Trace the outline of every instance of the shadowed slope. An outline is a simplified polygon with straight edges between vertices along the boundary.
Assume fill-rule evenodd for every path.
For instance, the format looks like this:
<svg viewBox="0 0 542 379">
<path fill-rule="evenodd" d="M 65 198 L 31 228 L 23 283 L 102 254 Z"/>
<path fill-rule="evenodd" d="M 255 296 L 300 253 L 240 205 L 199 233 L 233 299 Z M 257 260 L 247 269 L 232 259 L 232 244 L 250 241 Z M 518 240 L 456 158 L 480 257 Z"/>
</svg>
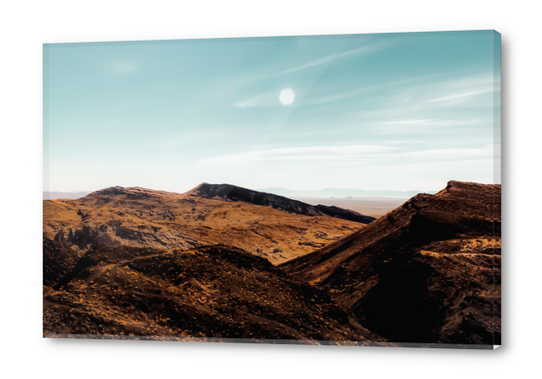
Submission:
<svg viewBox="0 0 542 379">
<path fill-rule="evenodd" d="M 205 337 L 225 339 L 279 339 L 313 341 L 345 341 L 377 342 L 383 339 L 367 331 L 337 305 L 325 291 L 294 282 L 266 260 L 228 246 L 210 246 L 183 251 L 168 251 L 123 247 L 102 247 L 93 249 L 82 257 L 74 268 L 52 288 L 46 288 L 44 299 L 44 336 L 63 334 L 170 337 L 191 338 Z"/>
<path fill-rule="evenodd" d="M 451 181 L 445 189 L 434 195 L 421 194 L 414 197 L 400 207 L 377 220 L 358 232 L 316 252 L 280 265 L 285 271 L 300 279 L 328 290 L 344 309 L 352 310 L 364 325 L 394 342 L 429 342 L 470 343 L 493 345 L 500 343 L 500 185 L 485 185 Z"/>
<path fill-rule="evenodd" d="M 325 215 L 366 224 L 376 220 L 372 217 L 363 215 L 354 211 L 333 206 L 318 205 L 314 206 L 300 201 L 277 195 L 268 193 L 260 192 L 228 184 L 214 184 L 202 183 L 197 187 L 190 191 L 191 194 L 207 198 L 215 198 L 228 199 L 234 201 L 241 201 L 257 205 L 267 206 L 291 213 L 312 216 L 321 216 Z"/>
<path fill-rule="evenodd" d="M 43 236 L 43 285 L 51 286 L 57 283 L 59 279 L 66 275 L 75 265 L 77 261 L 77 257 L 70 251 L 60 246 L 50 239 Z"/>
</svg>

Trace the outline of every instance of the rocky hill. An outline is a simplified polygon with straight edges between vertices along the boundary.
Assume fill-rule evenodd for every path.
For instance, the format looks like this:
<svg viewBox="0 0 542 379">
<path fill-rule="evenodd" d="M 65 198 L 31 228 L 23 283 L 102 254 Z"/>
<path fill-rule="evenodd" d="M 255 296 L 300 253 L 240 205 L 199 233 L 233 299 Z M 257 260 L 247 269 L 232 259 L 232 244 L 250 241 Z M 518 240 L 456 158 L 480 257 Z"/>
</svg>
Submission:
<svg viewBox="0 0 542 379">
<path fill-rule="evenodd" d="M 501 186 L 452 181 L 437 194 L 420 194 L 368 225 L 322 213 L 320 208 L 285 198 L 227 185 L 201 185 L 183 195 L 134 187 L 113 187 L 92 193 L 80 199 L 44 201 L 44 334 L 48 336 L 117 336 L 186 339 L 198 338 L 231 341 L 241 338 L 257 341 L 292 341 L 370 344 L 430 345 L 487 348 L 500 344 L 500 296 Z"/>
<path fill-rule="evenodd" d="M 419 194 L 398 208 L 353 234 L 313 253 L 290 261 L 280 266 L 286 272 L 302 281 L 328 291 L 343 309 L 354 312 L 359 322 L 370 330 L 395 342 L 474 344 L 485 346 L 500 344 L 500 271 L 501 186 L 450 181 L 445 189 L 433 195 Z"/>
<path fill-rule="evenodd" d="M 44 301 L 44 336 L 114 336 L 162 338 L 200 338 L 233 341 L 240 338 L 256 341 L 304 341 L 308 343 L 350 343 L 364 344 L 385 343 L 384 339 L 365 329 L 351 316 L 341 309 L 325 291 L 293 281 L 268 261 L 233 247 L 217 245 L 181 251 L 169 251 L 127 247 L 97 247 L 90 250 L 53 287 L 45 286 Z"/>
<path fill-rule="evenodd" d="M 104 189 L 75 200 L 64 199 L 44 201 L 43 235 L 80 256 L 93 247 L 101 245 L 143 247 L 158 249 L 187 249 L 205 245 L 224 244 L 236 247 L 265 258 L 275 264 L 312 252 L 362 228 L 365 224 L 340 217 L 332 217 L 331 214 L 343 215 L 350 214 L 356 217 L 364 217 L 358 213 L 328 206 L 329 216 L 308 205 L 304 212 L 293 212 L 270 206 L 253 192 L 254 201 L 233 201 L 227 196 L 211 196 L 202 190 L 210 185 L 204 185 L 184 194 L 179 194 L 136 187 L 113 187 Z M 282 204 L 286 204 L 289 199 L 281 198 Z M 291 205 L 304 204 L 291 200 Z M 244 192 L 235 187 L 235 194 Z"/>
</svg>

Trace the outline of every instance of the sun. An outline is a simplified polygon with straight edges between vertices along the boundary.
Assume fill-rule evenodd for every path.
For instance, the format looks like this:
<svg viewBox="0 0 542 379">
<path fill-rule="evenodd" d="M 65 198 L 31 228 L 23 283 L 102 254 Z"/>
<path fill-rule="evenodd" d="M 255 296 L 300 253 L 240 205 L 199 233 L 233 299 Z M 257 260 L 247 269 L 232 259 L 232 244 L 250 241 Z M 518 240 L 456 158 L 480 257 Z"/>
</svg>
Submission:
<svg viewBox="0 0 542 379">
<path fill-rule="evenodd" d="M 295 93 L 291 88 L 287 88 L 282 90 L 280 94 L 279 99 L 282 104 L 286 106 L 292 104 L 295 98 Z"/>
</svg>

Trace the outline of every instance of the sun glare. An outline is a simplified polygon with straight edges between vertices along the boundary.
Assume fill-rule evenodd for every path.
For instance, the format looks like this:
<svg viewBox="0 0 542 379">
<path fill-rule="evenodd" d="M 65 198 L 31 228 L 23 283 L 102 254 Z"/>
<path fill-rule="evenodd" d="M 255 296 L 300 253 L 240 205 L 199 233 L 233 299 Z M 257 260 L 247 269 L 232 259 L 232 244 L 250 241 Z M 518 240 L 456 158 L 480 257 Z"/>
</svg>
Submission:
<svg viewBox="0 0 542 379">
<path fill-rule="evenodd" d="M 282 104 L 286 106 L 292 104 L 295 98 L 295 94 L 293 90 L 289 88 L 285 88 L 287 89 L 283 89 L 280 94 L 279 99 Z"/>
</svg>

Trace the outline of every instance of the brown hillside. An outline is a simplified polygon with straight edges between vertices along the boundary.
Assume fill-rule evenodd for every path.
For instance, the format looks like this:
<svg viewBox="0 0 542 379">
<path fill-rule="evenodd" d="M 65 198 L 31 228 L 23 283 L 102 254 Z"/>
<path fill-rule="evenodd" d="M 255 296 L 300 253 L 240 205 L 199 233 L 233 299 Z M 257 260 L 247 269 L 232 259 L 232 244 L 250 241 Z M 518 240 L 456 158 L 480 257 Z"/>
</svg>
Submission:
<svg viewBox="0 0 542 379">
<path fill-rule="evenodd" d="M 60 246 L 48 238 L 43 237 L 43 285 L 51 286 L 55 284 L 73 268 L 77 262 L 78 258 L 69 250 Z"/>
<path fill-rule="evenodd" d="M 205 337 L 229 340 L 237 338 L 279 340 L 323 341 L 372 343 L 386 341 L 362 327 L 336 304 L 325 291 L 295 282 L 268 261 L 236 248 L 224 246 L 209 246 L 182 251 L 170 251 L 125 247 L 97 247 L 85 254 L 73 269 L 53 287 L 45 287 L 44 302 L 44 336 L 74 335 L 87 336 L 135 336 L 193 338 Z"/>
<path fill-rule="evenodd" d="M 360 229 L 365 224 L 325 215 L 310 215 L 291 213 L 268 206 L 257 205 L 244 201 L 234 201 L 227 199 L 202 197 L 192 191 L 185 194 L 179 194 L 138 188 L 111 187 L 75 200 L 44 200 L 44 236 L 73 251 L 80 256 L 93 247 L 101 245 L 144 247 L 158 249 L 188 249 L 203 245 L 224 244 L 237 247 L 268 260 L 275 264 L 312 252 Z"/>
</svg>

